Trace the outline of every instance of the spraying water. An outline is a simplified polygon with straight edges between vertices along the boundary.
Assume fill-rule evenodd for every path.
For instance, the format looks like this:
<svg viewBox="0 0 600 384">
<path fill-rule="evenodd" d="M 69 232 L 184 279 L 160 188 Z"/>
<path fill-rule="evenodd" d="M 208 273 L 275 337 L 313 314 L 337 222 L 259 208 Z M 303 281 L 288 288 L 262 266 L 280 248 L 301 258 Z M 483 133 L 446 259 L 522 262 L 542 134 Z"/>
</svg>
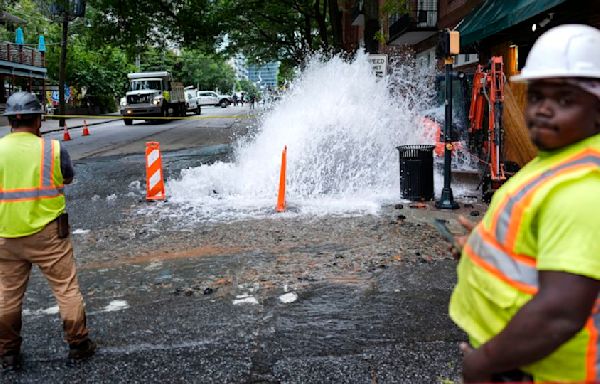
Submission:
<svg viewBox="0 0 600 384">
<path fill-rule="evenodd" d="M 397 65 L 392 75 L 379 80 L 373 75 L 365 54 L 359 54 L 351 62 L 336 56 L 328 60 L 317 57 L 313 58 L 285 96 L 263 118 L 260 130 L 253 138 L 238 142 L 234 152 L 235 161 L 231 163 L 219 163 L 183 170 L 180 179 L 168 183 L 167 187 L 173 204 L 195 210 L 194 214 L 214 219 L 229 219 L 270 215 L 274 210 L 278 185 L 282 149 L 287 145 L 287 202 L 293 212 L 303 214 L 351 214 L 376 213 L 382 203 L 399 200 L 398 153 L 395 146 L 407 144 L 422 144 L 428 140 L 422 132 L 421 111 L 431 107 L 433 91 L 432 71 L 412 64 Z"/>
</svg>

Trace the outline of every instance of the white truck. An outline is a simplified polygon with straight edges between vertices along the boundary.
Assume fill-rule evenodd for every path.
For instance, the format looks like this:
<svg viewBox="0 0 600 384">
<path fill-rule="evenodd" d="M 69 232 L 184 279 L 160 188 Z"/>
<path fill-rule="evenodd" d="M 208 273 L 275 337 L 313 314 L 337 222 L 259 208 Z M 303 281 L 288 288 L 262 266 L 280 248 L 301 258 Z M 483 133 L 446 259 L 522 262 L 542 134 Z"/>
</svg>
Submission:
<svg viewBox="0 0 600 384">
<path fill-rule="evenodd" d="M 220 95 L 213 91 L 198 91 L 197 93 L 198 103 L 202 106 L 219 106 L 225 108 L 232 103 L 232 97 L 228 95 Z"/>
<path fill-rule="evenodd" d="M 183 84 L 172 81 L 172 76 L 166 71 L 160 71 L 156 72 L 151 72 L 129 73 L 127 76 L 130 82 L 130 87 L 124 99 L 121 100 L 121 105 L 120 112 L 123 117 L 148 117 L 149 121 L 153 117 L 185 116 L 186 112 L 186 102 Z M 124 121 L 125 125 L 131 125 L 134 120 L 125 118 Z"/>
<path fill-rule="evenodd" d="M 197 95 L 197 91 L 194 86 L 185 86 L 186 109 L 189 112 L 193 112 L 198 115 L 202 114 L 201 113 L 201 106 L 198 99 Z"/>
</svg>

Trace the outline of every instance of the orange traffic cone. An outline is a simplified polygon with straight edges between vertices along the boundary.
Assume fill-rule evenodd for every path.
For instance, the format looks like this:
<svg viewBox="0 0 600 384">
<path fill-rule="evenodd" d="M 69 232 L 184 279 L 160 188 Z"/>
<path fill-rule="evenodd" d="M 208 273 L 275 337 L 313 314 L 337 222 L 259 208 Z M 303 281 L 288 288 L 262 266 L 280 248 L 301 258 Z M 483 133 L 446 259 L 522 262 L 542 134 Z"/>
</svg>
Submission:
<svg viewBox="0 0 600 384">
<path fill-rule="evenodd" d="M 65 121 L 63 137 L 63 141 L 70 141 L 71 139 L 70 134 L 69 134 L 66 122 Z"/>
<path fill-rule="evenodd" d="M 164 200 L 166 196 L 165 193 L 162 166 L 162 160 L 159 147 L 159 142 L 147 142 L 145 155 L 146 159 L 146 175 L 147 193 L 146 200 Z"/>
<path fill-rule="evenodd" d="M 88 136 L 90 135 L 88 127 L 87 122 L 88 121 L 84 120 L 84 124 L 82 136 Z"/>
<path fill-rule="evenodd" d="M 282 159 L 280 173 L 280 180 L 279 191 L 276 209 L 277 212 L 281 212 L 285 211 L 285 195 L 286 173 L 286 167 L 287 145 L 282 152 Z"/>
</svg>

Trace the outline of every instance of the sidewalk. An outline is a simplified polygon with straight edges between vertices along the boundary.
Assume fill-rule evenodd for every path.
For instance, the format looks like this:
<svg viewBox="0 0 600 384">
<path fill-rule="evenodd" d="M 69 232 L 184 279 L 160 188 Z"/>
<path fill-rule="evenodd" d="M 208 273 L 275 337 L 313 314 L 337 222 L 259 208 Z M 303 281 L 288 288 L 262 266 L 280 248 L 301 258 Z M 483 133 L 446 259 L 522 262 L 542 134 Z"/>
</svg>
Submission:
<svg viewBox="0 0 600 384">
<path fill-rule="evenodd" d="M 87 122 L 88 126 L 103 124 L 113 121 L 120 118 L 119 113 L 112 113 L 101 119 L 97 118 L 86 118 L 82 116 L 80 117 L 66 119 L 66 124 L 68 129 L 81 128 L 84 126 L 84 122 Z M 60 131 L 59 118 L 55 118 L 51 115 L 47 115 L 45 121 L 42 121 L 41 133 L 44 134 L 46 133 Z M 6 119 L 2 119 L 0 122 L 0 138 L 10 132 L 10 127 Z"/>
</svg>

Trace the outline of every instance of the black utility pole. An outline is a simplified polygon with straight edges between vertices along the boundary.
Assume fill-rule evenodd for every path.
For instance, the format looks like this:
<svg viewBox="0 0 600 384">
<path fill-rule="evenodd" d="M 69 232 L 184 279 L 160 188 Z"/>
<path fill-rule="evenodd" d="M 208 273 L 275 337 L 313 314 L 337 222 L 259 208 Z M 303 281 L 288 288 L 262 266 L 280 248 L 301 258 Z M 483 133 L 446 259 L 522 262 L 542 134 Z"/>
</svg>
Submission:
<svg viewBox="0 0 600 384">
<path fill-rule="evenodd" d="M 364 40 L 365 48 L 368 53 L 374 54 L 378 53 L 379 42 L 376 38 L 376 33 L 380 30 L 379 15 L 379 4 L 378 0 L 365 0 L 363 3 L 363 9 L 365 21 L 364 34 Z"/>
<path fill-rule="evenodd" d="M 50 14 L 62 22 L 62 31 L 61 50 L 59 66 L 59 114 L 63 117 L 66 113 L 66 106 L 65 93 L 66 75 L 67 53 L 68 29 L 69 21 L 77 17 L 83 17 L 85 14 L 86 4 L 86 0 L 54 0 L 50 5 Z M 64 129 L 65 126 L 65 118 L 61 117 L 59 120 L 59 126 Z"/>
<path fill-rule="evenodd" d="M 59 67 L 59 114 L 63 117 L 66 113 L 65 89 L 66 77 L 67 46 L 69 16 L 68 11 L 68 7 L 65 7 L 63 13 L 62 28 L 62 32 L 61 51 Z M 65 118 L 61 117 L 59 121 L 59 125 L 61 128 L 65 128 Z"/>
<path fill-rule="evenodd" d="M 442 35 L 445 41 L 441 44 L 444 55 L 445 71 L 445 114 L 444 137 L 445 146 L 444 157 L 444 185 L 440 199 L 435 204 L 436 208 L 441 209 L 455 209 L 459 208 L 458 204 L 454 201 L 451 185 L 451 169 L 452 151 L 453 147 L 451 134 L 452 128 L 452 78 L 453 60 L 450 54 L 459 52 L 452 52 L 459 48 L 450 47 L 459 42 L 451 44 L 451 40 L 449 30 Z"/>
</svg>

